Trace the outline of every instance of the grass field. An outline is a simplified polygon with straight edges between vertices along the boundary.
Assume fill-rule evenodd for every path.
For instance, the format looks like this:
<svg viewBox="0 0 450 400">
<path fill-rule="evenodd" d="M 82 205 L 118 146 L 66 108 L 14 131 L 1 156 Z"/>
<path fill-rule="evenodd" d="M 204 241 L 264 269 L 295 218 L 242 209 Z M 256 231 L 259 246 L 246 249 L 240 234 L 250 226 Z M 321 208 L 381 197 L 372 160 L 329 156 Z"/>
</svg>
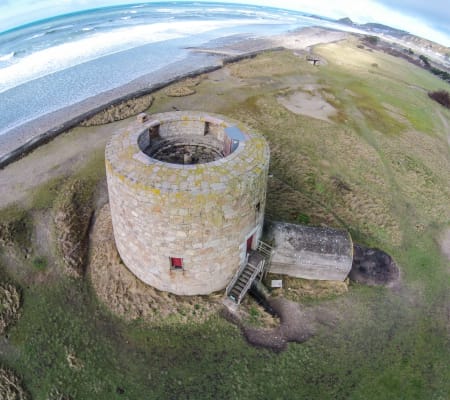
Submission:
<svg viewBox="0 0 450 400">
<path fill-rule="evenodd" d="M 291 343 L 281 354 L 247 345 L 238 328 L 215 315 L 203 323 L 151 323 L 139 319 L 129 323 L 111 314 L 97 299 L 88 281 L 69 278 L 58 272 L 57 262 L 32 262 L 43 255 L 35 242 L 32 225 L 37 212 L 51 212 L 67 177 L 56 178 L 33 191 L 23 209 L 4 209 L 2 219 L 21 220 L 10 246 L 3 247 L 1 277 L 20 286 L 23 300 L 20 320 L 8 330 L 8 340 L 0 340 L 0 364 L 17 371 L 33 399 L 85 399 L 449 399 L 450 391 L 450 269 L 439 248 L 438 237 L 450 224 L 450 151 L 447 139 L 450 112 L 428 98 L 427 91 L 439 89 L 450 90 L 450 86 L 427 72 L 388 55 L 357 48 L 355 40 L 319 46 L 315 50 L 327 63 L 317 68 L 289 51 L 263 54 L 202 77 L 192 96 L 172 98 L 163 91 L 156 93 L 150 112 L 170 111 L 173 107 L 221 113 L 242 121 L 265 136 L 271 147 L 271 173 L 266 214 L 272 219 L 348 228 L 355 241 L 390 252 L 401 268 L 402 282 L 394 288 L 373 288 L 351 283 L 348 293 L 326 300 L 308 300 L 307 307 L 325 306 L 337 319 L 303 344 Z M 337 111 L 331 122 L 294 114 L 278 103 L 277 97 L 302 90 L 312 84 Z M 75 178 L 86 179 L 90 191 L 103 179 L 102 155 L 97 152 Z M 32 254 L 27 257 L 19 249 L 33 242 Z"/>
</svg>

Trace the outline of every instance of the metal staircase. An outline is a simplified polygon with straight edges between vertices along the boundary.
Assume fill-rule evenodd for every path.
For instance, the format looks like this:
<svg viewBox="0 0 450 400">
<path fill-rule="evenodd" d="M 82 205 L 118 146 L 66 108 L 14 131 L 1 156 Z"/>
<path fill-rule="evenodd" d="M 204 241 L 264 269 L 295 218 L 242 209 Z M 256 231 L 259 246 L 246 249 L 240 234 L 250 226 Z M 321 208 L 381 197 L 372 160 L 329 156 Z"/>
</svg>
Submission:
<svg viewBox="0 0 450 400">
<path fill-rule="evenodd" d="M 238 272 L 228 286 L 226 292 L 228 297 L 238 304 L 240 304 L 245 295 L 251 286 L 253 282 L 262 271 L 264 266 L 265 261 L 263 258 L 256 266 L 248 262 Z"/>
<path fill-rule="evenodd" d="M 261 280 L 268 266 L 269 266 L 273 251 L 271 247 L 263 242 L 259 241 L 257 251 L 251 251 L 248 255 L 247 261 L 236 273 L 226 289 L 226 295 L 237 304 L 239 305 L 257 277 Z"/>
</svg>

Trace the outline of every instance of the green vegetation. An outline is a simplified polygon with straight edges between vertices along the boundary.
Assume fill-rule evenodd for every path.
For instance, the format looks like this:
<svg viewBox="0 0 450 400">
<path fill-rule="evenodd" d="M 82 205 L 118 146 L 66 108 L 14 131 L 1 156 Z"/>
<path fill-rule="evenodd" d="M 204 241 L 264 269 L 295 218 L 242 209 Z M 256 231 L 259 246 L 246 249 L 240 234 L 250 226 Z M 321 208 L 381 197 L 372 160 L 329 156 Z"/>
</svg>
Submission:
<svg viewBox="0 0 450 400">
<path fill-rule="evenodd" d="M 369 35 L 365 35 L 367 36 L 364 36 L 363 40 L 368 43 L 375 46 L 379 43 L 380 40 L 378 36 Z"/>
<path fill-rule="evenodd" d="M 53 202 L 57 196 L 62 185 L 65 179 L 64 177 L 58 177 L 48 181 L 44 184 L 35 189 L 32 198 L 33 209 L 38 210 L 47 210 L 51 208 L 53 204 Z"/>
<path fill-rule="evenodd" d="M 449 73 L 446 71 L 441 70 L 435 67 L 431 67 L 430 70 L 433 74 L 441 78 L 441 79 L 450 83 L 450 73 Z"/>
<path fill-rule="evenodd" d="M 30 235 L 31 221 L 27 211 L 15 205 L 0 210 L 0 252 L 2 246 L 6 246 L 15 244 L 21 247 L 27 247 L 30 243 Z"/>
<path fill-rule="evenodd" d="M 312 339 L 302 344 L 291 344 L 281 353 L 250 347 L 236 327 L 217 315 L 197 324 L 165 321 L 153 324 L 142 319 L 126 322 L 111 314 L 98 302 L 88 280 L 52 276 L 52 261 L 34 253 L 28 262 L 34 264 L 31 275 L 18 274 L 14 277 L 22 288 L 23 300 L 20 319 L 9 331 L 9 337 L 0 354 L 0 364 L 17 372 L 34 400 L 43 400 L 60 393 L 75 399 L 309 399 L 444 399 L 450 397 L 450 327 L 448 319 L 450 299 L 448 262 L 441 255 L 437 239 L 442 230 L 450 225 L 450 184 L 448 178 L 450 162 L 445 123 L 450 120 L 450 112 L 428 98 L 427 92 L 442 89 L 443 82 L 426 71 L 391 56 L 358 48 L 356 43 L 346 42 L 321 46 L 315 50 L 328 64 L 317 68 L 289 52 L 268 53 L 227 67 L 226 79 L 218 71 L 211 80 L 206 77 L 196 87 L 196 94 L 185 98 L 169 98 L 162 92 L 156 93 L 152 111 L 169 111 L 172 107 L 198 109 L 226 114 L 263 133 L 271 146 L 271 167 L 266 211 L 269 218 L 318 225 L 323 224 L 350 229 L 354 240 L 389 251 L 402 270 L 402 284 L 394 289 L 350 285 L 348 293 L 320 300 L 308 299 L 308 306 L 319 305 L 335 317 L 328 328 L 321 328 Z M 1 220 L 14 225 L 14 243 L 32 240 L 31 214 L 37 210 L 52 213 L 58 205 L 58 193 L 67 179 L 84 181 L 79 197 L 87 201 L 104 175 L 102 153 L 96 153 L 86 166 L 69 177 L 55 179 L 34 190 L 29 210 L 11 208 L 1 211 Z M 331 122 L 291 113 L 276 98 L 287 90 L 301 89 L 305 85 L 317 85 L 317 90 L 337 111 Z M 7 271 L 16 271 L 22 267 L 4 256 L 0 261 Z M 250 308 L 250 321 L 258 326 L 262 313 L 259 308 Z"/>
<path fill-rule="evenodd" d="M 310 223 L 310 218 L 307 214 L 301 213 L 297 216 L 297 222 L 300 224 L 306 224 L 306 225 Z"/>
<path fill-rule="evenodd" d="M 426 66 L 424 67 L 430 68 L 431 66 L 429 60 L 429 58 L 423 55 L 420 55 L 419 58 L 423 63 Z"/>
<path fill-rule="evenodd" d="M 419 58 L 422 62 L 425 68 L 431 72 L 433 74 L 437 76 L 441 79 L 449 83 L 450 83 L 450 74 L 446 71 L 442 70 L 431 65 L 430 62 L 429 58 L 423 55 L 420 55 Z"/>
<path fill-rule="evenodd" d="M 78 179 L 83 181 L 82 190 L 78 195 L 80 201 L 85 202 L 87 197 L 91 196 L 92 192 L 100 179 L 104 178 L 104 161 L 103 148 L 102 150 L 91 153 L 84 166 L 70 177 L 73 181 Z M 64 185 L 67 185 L 68 176 L 59 176 L 52 179 L 34 189 L 31 194 L 31 208 L 34 210 L 48 210 L 52 207 L 54 202 L 58 195 L 62 196 L 62 189 Z"/>
<path fill-rule="evenodd" d="M 34 267 L 38 270 L 44 270 L 47 266 L 47 262 L 46 258 L 41 256 L 34 257 L 32 262 Z"/>
</svg>

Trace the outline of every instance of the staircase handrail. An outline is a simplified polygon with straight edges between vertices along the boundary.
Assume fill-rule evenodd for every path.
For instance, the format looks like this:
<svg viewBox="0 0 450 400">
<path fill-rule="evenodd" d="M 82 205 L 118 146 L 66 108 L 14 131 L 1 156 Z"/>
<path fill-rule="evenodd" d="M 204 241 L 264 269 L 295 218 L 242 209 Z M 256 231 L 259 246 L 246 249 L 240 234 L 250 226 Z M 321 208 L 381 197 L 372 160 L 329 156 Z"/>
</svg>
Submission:
<svg viewBox="0 0 450 400">
<path fill-rule="evenodd" d="M 265 269 L 261 272 L 260 279 L 261 280 L 263 279 L 268 271 L 267 271 L 270 267 L 273 255 L 275 251 L 273 247 L 266 243 L 260 240 L 259 239 L 257 250 L 264 256 L 265 256 L 266 261 L 265 265 Z"/>
<path fill-rule="evenodd" d="M 253 267 L 254 269 L 251 276 L 247 281 L 238 298 L 237 304 L 241 304 L 240 303 L 252 284 L 259 273 L 261 273 L 264 267 L 265 261 L 263 258 L 256 267 L 249 263 L 247 264 Z"/>
<path fill-rule="evenodd" d="M 240 268 L 239 268 L 226 288 L 226 295 L 229 296 L 231 290 L 237 281 L 239 277 L 247 265 L 247 259 L 246 257 L 245 263 L 242 264 Z"/>
<path fill-rule="evenodd" d="M 273 255 L 274 249 L 273 247 L 266 243 L 260 240 L 258 242 L 257 250 L 266 255 L 271 256 Z"/>
</svg>

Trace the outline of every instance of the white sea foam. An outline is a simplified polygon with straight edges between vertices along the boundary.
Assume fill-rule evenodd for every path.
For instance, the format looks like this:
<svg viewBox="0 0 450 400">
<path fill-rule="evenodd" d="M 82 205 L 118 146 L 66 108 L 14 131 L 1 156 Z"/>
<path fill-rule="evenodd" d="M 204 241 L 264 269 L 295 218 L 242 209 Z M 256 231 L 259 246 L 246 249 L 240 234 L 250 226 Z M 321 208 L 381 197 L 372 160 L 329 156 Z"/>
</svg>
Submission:
<svg viewBox="0 0 450 400">
<path fill-rule="evenodd" d="M 15 53 L 16 52 L 11 52 L 11 53 L 3 55 L 0 56 L 0 61 L 8 61 L 12 59 L 14 57 Z"/>
<path fill-rule="evenodd" d="M 26 82 L 103 56 L 146 44 L 203 33 L 215 29 L 233 26 L 255 24 L 256 20 L 241 20 L 201 21 L 155 23 L 130 27 L 119 28 L 106 32 L 100 32 L 78 40 L 57 45 L 31 54 L 18 60 L 14 64 L 0 69 L 0 93 Z M 9 54 L 3 57 L 13 57 Z"/>
<path fill-rule="evenodd" d="M 45 32 L 40 32 L 42 33 L 38 33 L 31 36 L 25 39 L 26 40 L 30 40 L 44 36 L 47 33 Z"/>
<path fill-rule="evenodd" d="M 182 13 L 186 11 L 182 10 L 175 10 L 167 8 L 158 8 L 154 10 L 156 11 L 154 12 L 165 13 Z"/>
</svg>

